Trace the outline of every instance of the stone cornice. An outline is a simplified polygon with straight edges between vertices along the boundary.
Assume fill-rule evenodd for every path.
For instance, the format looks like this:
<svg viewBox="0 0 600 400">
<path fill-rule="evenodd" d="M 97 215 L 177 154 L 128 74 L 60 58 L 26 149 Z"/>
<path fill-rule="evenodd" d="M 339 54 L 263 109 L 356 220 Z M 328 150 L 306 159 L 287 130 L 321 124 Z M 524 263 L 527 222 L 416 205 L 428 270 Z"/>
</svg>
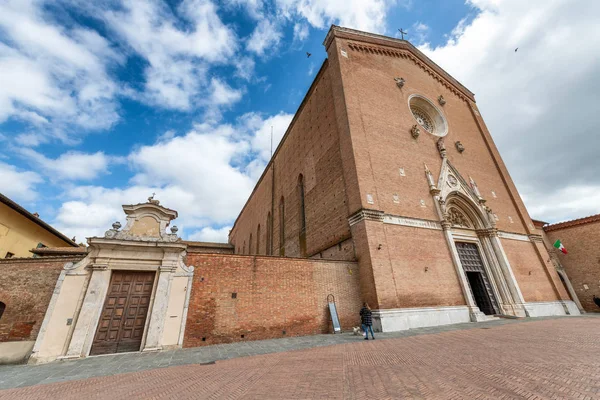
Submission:
<svg viewBox="0 0 600 400">
<path fill-rule="evenodd" d="M 530 241 L 530 237 L 528 235 L 509 232 L 502 231 L 498 231 L 498 236 L 503 239 L 515 240 L 522 241 Z"/>
<path fill-rule="evenodd" d="M 543 242 L 543 239 L 541 235 L 535 234 L 529 234 L 528 236 L 531 242 Z"/>
<path fill-rule="evenodd" d="M 187 244 L 181 241 L 170 242 L 154 240 L 155 241 L 150 241 L 138 238 L 139 239 L 121 239 L 103 238 L 93 237 L 88 240 L 88 242 L 92 248 L 113 248 L 126 249 L 129 247 L 146 247 L 168 249 L 172 251 L 179 251 L 187 249 Z"/>
<path fill-rule="evenodd" d="M 375 34 L 332 25 L 323 44 L 327 49 L 335 37 L 349 40 L 353 40 L 360 43 L 351 42 L 347 45 L 353 50 L 367 52 L 389 56 L 407 58 L 412 60 L 417 65 L 445 86 L 457 96 L 465 101 L 475 102 L 474 94 L 414 46 L 407 41 Z"/>
<path fill-rule="evenodd" d="M 369 220 L 373 221 L 382 222 L 384 214 L 383 211 L 367 209 L 361 209 L 348 218 L 349 225 L 352 226 L 364 220 Z"/>
<path fill-rule="evenodd" d="M 441 230 L 443 226 L 437 221 L 420 219 L 408 217 L 387 214 L 383 216 L 383 222 L 389 224 L 413 227 L 426 229 Z"/>
<path fill-rule="evenodd" d="M 486 228 L 482 229 L 477 229 L 476 231 L 478 235 L 478 236 L 487 237 L 494 237 L 498 236 L 498 230 L 495 228 Z"/>
<path fill-rule="evenodd" d="M 94 270 L 99 270 L 101 271 L 109 269 L 107 264 L 92 264 L 88 266 L 89 269 Z"/>
</svg>

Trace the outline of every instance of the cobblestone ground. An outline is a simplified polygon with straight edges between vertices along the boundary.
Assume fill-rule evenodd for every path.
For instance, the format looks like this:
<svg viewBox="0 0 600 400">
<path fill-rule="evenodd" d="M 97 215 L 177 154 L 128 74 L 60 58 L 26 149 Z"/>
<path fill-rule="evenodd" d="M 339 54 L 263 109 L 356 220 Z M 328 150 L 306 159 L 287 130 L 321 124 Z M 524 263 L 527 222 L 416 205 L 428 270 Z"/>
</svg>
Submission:
<svg viewBox="0 0 600 400">
<path fill-rule="evenodd" d="M 494 325 L 479 324 L 473 329 L 455 330 L 432 334 L 340 344 L 324 347 L 231 359 L 208 365 L 189 365 L 164 368 L 0 391 L 0 399 L 117 399 L 121 398 L 232 399 L 377 399 L 406 398 L 429 399 L 600 399 L 600 317 L 579 317 Z"/>
</svg>

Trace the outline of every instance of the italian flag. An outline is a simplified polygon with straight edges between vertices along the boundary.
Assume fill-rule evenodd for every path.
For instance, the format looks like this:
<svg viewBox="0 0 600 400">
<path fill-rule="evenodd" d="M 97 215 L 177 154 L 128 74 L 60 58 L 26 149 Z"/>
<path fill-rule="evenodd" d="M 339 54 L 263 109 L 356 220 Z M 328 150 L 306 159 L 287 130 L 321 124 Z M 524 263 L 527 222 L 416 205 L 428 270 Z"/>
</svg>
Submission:
<svg viewBox="0 0 600 400">
<path fill-rule="evenodd" d="M 560 241 L 561 240 L 557 240 L 554 244 L 553 246 L 562 252 L 562 253 L 567 254 L 567 251 L 563 245 Z"/>
</svg>

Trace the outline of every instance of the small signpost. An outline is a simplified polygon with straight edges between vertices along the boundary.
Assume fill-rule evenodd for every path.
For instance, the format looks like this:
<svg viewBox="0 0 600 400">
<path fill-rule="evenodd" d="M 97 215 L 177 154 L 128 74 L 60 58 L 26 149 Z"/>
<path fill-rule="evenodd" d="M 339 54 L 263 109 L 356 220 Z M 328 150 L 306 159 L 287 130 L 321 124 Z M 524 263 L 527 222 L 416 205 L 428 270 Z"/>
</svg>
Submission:
<svg viewBox="0 0 600 400">
<path fill-rule="evenodd" d="M 331 293 L 327 298 L 329 309 L 330 311 L 333 328 L 333 333 L 341 333 L 341 328 L 335 302 L 335 298 Z"/>
</svg>

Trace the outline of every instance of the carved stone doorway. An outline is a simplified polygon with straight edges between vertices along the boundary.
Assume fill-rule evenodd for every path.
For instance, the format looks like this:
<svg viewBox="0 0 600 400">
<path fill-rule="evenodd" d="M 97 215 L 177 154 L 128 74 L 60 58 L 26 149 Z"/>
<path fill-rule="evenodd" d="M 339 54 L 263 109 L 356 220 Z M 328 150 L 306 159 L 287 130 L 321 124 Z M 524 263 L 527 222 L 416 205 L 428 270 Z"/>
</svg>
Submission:
<svg viewBox="0 0 600 400">
<path fill-rule="evenodd" d="M 92 355 L 139 351 L 140 349 L 153 287 L 155 272 L 113 271 L 108 291 L 90 353 Z"/>
<path fill-rule="evenodd" d="M 486 272 L 484 266 L 478 247 L 475 243 L 463 242 L 455 242 L 456 246 L 461 263 L 467 277 L 473 297 L 477 305 L 482 312 L 487 315 L 493 315 L 498 314 L 498 304 L 495 297 Z"/>
</svg>

